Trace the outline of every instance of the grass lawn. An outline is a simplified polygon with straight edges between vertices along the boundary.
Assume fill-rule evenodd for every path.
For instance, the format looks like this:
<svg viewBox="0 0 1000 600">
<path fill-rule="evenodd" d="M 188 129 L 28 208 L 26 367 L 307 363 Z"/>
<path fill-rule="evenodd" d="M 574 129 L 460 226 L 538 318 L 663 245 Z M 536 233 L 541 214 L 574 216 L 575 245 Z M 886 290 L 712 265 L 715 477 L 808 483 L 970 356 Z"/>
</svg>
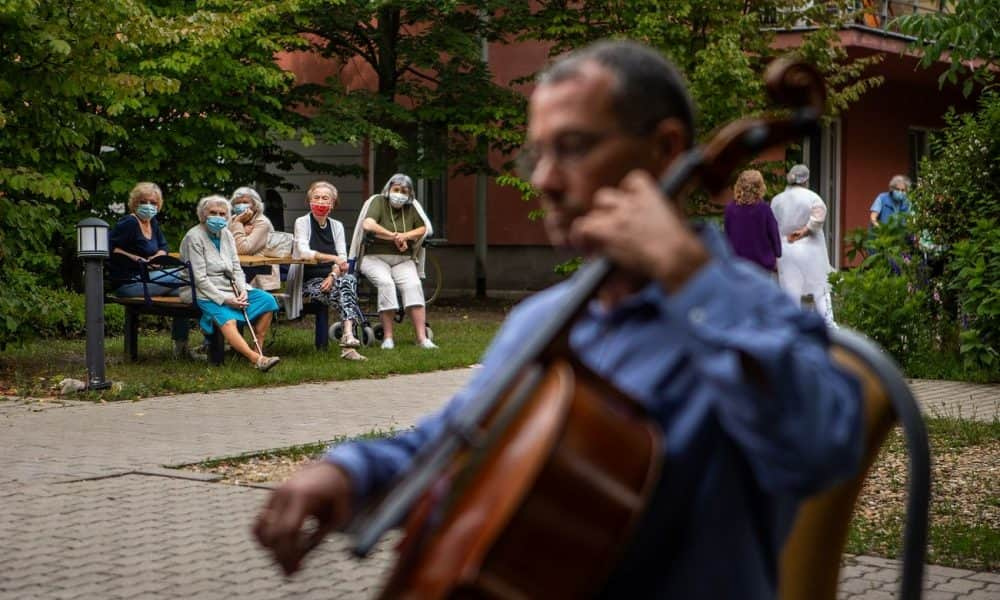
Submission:
<svg viewBox="0 0 1000 600">
<path fill-rule="evenodd" d="M 155 328 L 156 319 L 151 317 L 142 321 L 150 327 L 139 332 L 139 362 L 125 360 L 122 337 L 106 338 L 106 380 L 121 383 L 112 389 L 74 394 L 70 398 L 96 401 L 129 400 L 158 395 L 227 389 L 379 377 L 463 367 L 476 363 L 501 323 L 508 306 L 496 303 L 485 307 L 433 306 L 428 310 L 439 349 L 427 350 L 414 347 L 415 335 L 409 319 L 396 325 L 396 350 L 384 351 L 377 346 L 359 349 L 370 360 L 356 362 L 341 360 L 335 343 L 325 352 L 317 351 L 313 344 L 313 322 L 310 316 L 296 323 L 280 323 L 266 341 L 267 353 L 279 355 L 283 361 L 267 373 L 260 373 L 243 357 L 229 351 L 222 366 L 214 367 L 204 362 L 174 358 L 168 330 Z M 46 339 L 29 343 L 20 348 L 10 347 L 0 357 L 0 399 L 51 397 L 59 393 L 59 382 L 66 377 L 86 380 L 85 339 Z M 191 343 L 199 343 L 202 335 L 194 330 Z"/>
<path fill-rule="evenodd" d="M 932 455 L 932 492 L 927 563 L 977 570 L 1000 571 L 1000 420 L 987 423 L 947 418 L 929 418 L 927 423 Z M 901 558 L 902 531 L 907 475 L 905 442 L 898 430 L 890 435 L 859 499 L 859 506 L 849 534 L 848 553 L 871 554 L 892 558 Z"/>
</svg>

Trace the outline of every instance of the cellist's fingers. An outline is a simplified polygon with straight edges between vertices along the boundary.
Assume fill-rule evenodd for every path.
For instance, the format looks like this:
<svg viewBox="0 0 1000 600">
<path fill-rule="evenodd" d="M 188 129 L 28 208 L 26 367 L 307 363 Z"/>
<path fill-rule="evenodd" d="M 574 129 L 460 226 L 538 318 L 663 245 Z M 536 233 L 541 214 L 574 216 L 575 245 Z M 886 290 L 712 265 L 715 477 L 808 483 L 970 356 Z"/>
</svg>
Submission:
<svg viewBox="0 0 1000 600">
<path fill-rule="evenodd" d="M 290 575 L 297 570 L 303 557 L 308 550 L 302 542 L 303 538 L 302 526 L 307 516 L 301 503 L 293 496 L 279 492 L 273 493 L 266 507 L 260 511 L 254 525 L 253 532 L 259 543 L 270 551 L 285 574 Z"/>
<path fill-rule="evenodd" d="M 663 282 L 670 290 L 682 284 L 707 261 L 707 253 L 697 236 L 685 225 L 676 206 L 662 195 L 653 178 L 645 172 L 631 171 L 616 188 L 602 188 L 595 193 L 590 211 L 574 221 L 571 231 L 571 240 L 579 249 L 606 254 L 619 265 L 633 272 Z"/>
</svg>

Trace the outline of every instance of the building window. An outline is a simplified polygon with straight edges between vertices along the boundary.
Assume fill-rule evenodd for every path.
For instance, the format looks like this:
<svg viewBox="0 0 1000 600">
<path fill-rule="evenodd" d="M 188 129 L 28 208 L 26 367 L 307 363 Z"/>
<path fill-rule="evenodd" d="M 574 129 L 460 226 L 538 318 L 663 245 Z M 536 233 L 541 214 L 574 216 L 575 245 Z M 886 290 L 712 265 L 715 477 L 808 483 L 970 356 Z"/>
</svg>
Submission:
<svg viewBox="0 0 1000 600">
<path fill-rule="evenodd" d="M 934 158 L 934 154 L 932 150 L 931 138 L 934 130 L 923 128 L 908 128 L 908 175 L 913 182 L 917 182 L 920 174 L 920 163 L 925 158 Z"/>
<path fill-rule="evenodd" d="M 445 173 L 434 178 L 420 178 L 415 183 L 417 189 L 415 190 L 417 198 L 423 206 L 433 227 L 432 239 L 444 241 L 447 237 L 446 226 L 447 218 L 447 177 Z"/>
</svg>

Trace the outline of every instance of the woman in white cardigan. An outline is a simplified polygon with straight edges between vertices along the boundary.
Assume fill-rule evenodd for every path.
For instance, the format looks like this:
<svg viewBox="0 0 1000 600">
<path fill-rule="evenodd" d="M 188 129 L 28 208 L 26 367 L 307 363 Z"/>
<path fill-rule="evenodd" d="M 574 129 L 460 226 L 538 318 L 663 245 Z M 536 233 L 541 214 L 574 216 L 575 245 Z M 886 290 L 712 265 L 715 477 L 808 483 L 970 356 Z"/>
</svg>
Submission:
<svg viewBox="0 0 1000 600">
<path fill-rule="evenodd" d="M 311 213 L 295 219 L 293 257 L 317 260 L 318 265 L 293 265 L 289 272 L 289 294 L 293 302 L 314 301 L 337 309 L 343 324 L 343 334 L 340 341 L 341 357 L 347 360 L 367 360 L 356 350 L 362 344 L 354 334 L 354 324 L 364 321 L 358 301 L 356 276 L 349 272 L 345 233 L 342 223 L 328 216 L 338 201 L 338 191 L 331 183 L 319 181 L 312 184 L 306 194 Z M 301 307 L 300 303 L 294 310 L 296 317 Z M 289 317 L 293 319 L 292 310 L 288 309 Z"/>
<path fill-rule="evenodd" d="M 240 265 L 234 239 L 227 227 L 230 217 L 230 203 L 223 196 L 213 195 L 201 199 L 196 207 L 200 224 L 190 229 L 185 235 L 180 246 L 181 259 L 191 263 L 197 296 L 196 301 L 202 313 L 200 324 L 203 331 L 210 333 L 218 326 L 229 345 L 255 365 L 258 370 L 268 371 L 281 359 L 276 356 L 268 357 L 250 348 L 238 329 L 237 323 L 250 321 L 258 340 L 264 340 L 278 306 L 273 296 L 265 291 L 247 287 L 245 277 Z M 190 288 L 182 288 L 181 298 L 188 302 L 192 301 Z"/>
</svg>

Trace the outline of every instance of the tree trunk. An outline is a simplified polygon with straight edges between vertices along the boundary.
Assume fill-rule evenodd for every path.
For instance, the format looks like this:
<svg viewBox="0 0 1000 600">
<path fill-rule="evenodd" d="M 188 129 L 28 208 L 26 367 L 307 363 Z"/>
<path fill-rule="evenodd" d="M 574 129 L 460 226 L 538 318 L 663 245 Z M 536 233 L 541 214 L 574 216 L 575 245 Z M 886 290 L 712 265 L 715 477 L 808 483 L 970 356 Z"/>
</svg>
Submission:
<svg viewBox="0 0 1000 600">
<path fill-rule="evenodd" d="M 396 45 L 398 40 L 400 21 L 400 9 L 385 7 L 379 9 L 378 28 L 380 37 L 379 44 L 379 62 L 377 66 L 378 80 L 378 93 L 386 101 L 390 103 L 394 102 L 397 88 L 397 65 L 398 57 Z M 374 157 L 374 164 L 370 166 L 374 174 L 373 193 L 379 192 L 385 183 L 398 169 L 398 151 L 386 143 L 375 146 Z M 394 130 L 399 131 L 399 124 L 388 123 Z"/>
</svg>

